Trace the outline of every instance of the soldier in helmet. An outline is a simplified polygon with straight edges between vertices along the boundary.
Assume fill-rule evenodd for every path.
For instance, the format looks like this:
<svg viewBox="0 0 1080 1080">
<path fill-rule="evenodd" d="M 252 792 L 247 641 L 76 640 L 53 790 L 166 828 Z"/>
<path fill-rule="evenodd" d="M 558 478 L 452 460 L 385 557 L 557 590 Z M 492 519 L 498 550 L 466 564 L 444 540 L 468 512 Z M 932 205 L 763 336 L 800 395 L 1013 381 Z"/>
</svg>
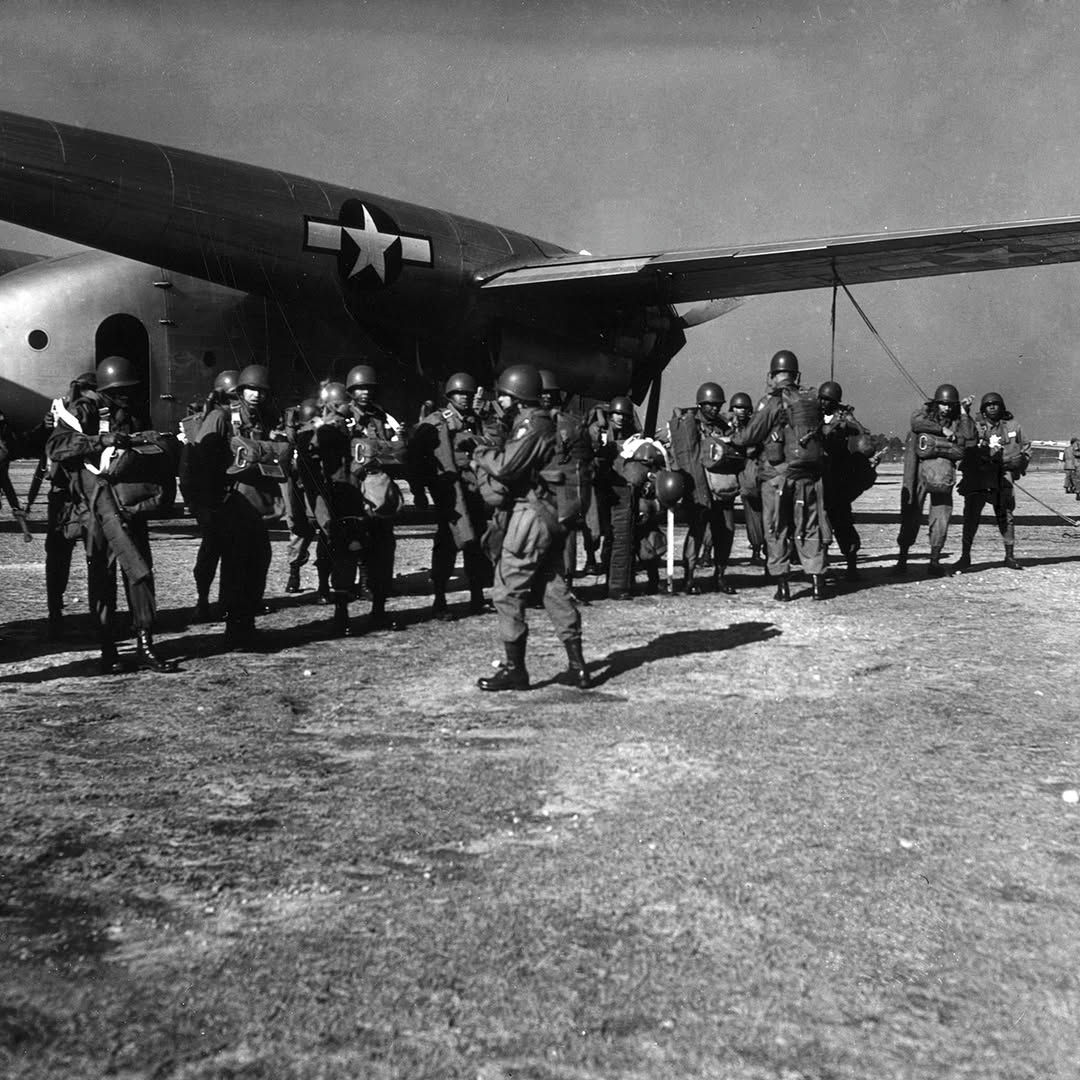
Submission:
<svg viewBox="0 0 1080 1080">
<path fill-rule="evenodd" d="M 837 381 L 827 381 L 818 388 L 823 417 L 822 431 L 825 447 L 825 466 L 822 478 L 825 511 L 826 547 L 835 539 L 847 563 L 846 576 L 849 581 L 858 578 L 857 557 L 861 542 L 853 517 L 853 501 L 872 485 L 876 476 L 876 457 L 860 452 L 859 437 L 870 437 L 870 431 L 856 419 L 852 407 L 843 403 L 843 389 Z"/>
<path fill-rule="evenodd" d="M 1080 501 L 1080 436 L 1073 436 L 1066 446 L 1061 456 L 1062 466 L 1064 473 L 1064 492 L 1074 494 L 1076 501 Z"/>
<path fill-rule="evenodd" d="M 499 435 L 477 415 L 475 404 L 479 384 L 473 375 L 460 371 L 449 378 L 444 387 L 446 407 L 428 413 L 414 431 L 409 446 L 409 455 L 418 475 L 423 475 L 433 498 L 437 522 L 431 557 L 431 574 L 434 593 L 433 612 L 437 618 L 450 618 L 447 591 L 458 551 L 462 552 L 463 566 L 470 593 L 469 610 L 472 615 L 484 612 L 486 605 L 483 590 L 491 581 L 492 568 L 480 544 L 487 525 L 487 508 L 480 494 L 471 456 L 477 448 L 494 444 Z"/>
<path fill-rule="evenodd" d="M 234 440 L 244 439 L 263 444 L 281 442 L 283 452 L 287 445 L 281 432 L 277 431 L 278 417 L 272 405 L 269 371 L 265 365 L 251 364 L 239 372 L 236 400 L 219 402 L 209 409 L 201 425 L 198 440 L 203 462 L 217 503 L 221 554 L 221 599 L 226 621 L 225 642 L 227 648 L 247 649 L 256 645 L 255 617 L 264 610 L 264 595 L 271 556 L 268 523 L 279 518 L 284 511 L 280 485 L 285 473 L 241 461 L 234 449 Z"/>
<path fill-rule="evenodd" d="M 367 364 L 359 364 L 352 367 L 348 373 L 345 384 L 351 403 L 351 415 L 354 437 L 366 437 L 389 441 L 400 433 L 400 425 L 377 401 L 380 385 L 376 368 Z"/>
<path fill-rule="evenodd" d="M 611 511 L 617 500 L 618 479 L 613 475 L 613 464 L 626 439 L 637 432 L 637 424 L 633 401 L 628 397 L 620 395 L 611 399 L 609 405 L 596 405 L 589 418 L 588 432 L 593 454 L 593 471 L 592 500 L 586 516 L 586 526 L 583 535 L 586 551 L 585 573 L 598 571 L 607 574 L 612 552 Z M 600 565 L 596 566 L 596 553 L 602 542 Z"/>
<path fill-rule="evenodd" d="M 739 491 L 739 474 L 746 463 L 746 450 L 731 443 L 732 429 L 722 411 L 726 398 L 722 387 L 716 381 L 702 383 L 697 390 L 695 407 L 676 411 L 669 427 L 676 467 L 687 473 L 692 479 L 691 499 L 688 510 L 688 526 L 683 551 L 685 592 L 689 595 L 700 593 L 694 577 L 706 533 L 712 538 L 714 563 L 713 586 L 716 591 L 731 594 L 735 591 L 725 576 L 734 538 L 734 503 Z"/>
<path fill-rule="evenodd" d="M 952 488 L 955 482 L 955 465 L 963 456 L 964 450 L 974 436 L 974 428 L 969 416 L 961 413 L 961 399 L 955 384 L 941 384 L 936 390 L 934 396 L 912 415 L 905 456 L 901 495 L 900 530 L 898 537 L 899 555 L 891 573 L 902 576 L 907 570 L 908 554 L 918 535 L 924 505 L 929 497 L 928 525 L 930 548 L 929 575 L 941 576 L 947 573 L 941 559 L 953 506 Z"/>
<path fill-rule="evenodd" d="M 762 511 L 761 482 L 759 472 L 760 445 L 745 446 L 746 457 L 738 476 L 740 497 L 742 502 L 747 539 L 751 550 L 750 564 L 764 565 L 765 538 Z M 753 413 L 754 407 L 751 397 L 746 392 L 737 392 L 729 401 L 732 434 L 745 428 Z"/>
<path fill-rule="evenodd" d="M 289 538 L 287 549 L 288 572 L 284 590 L 288 595 L 302 592 L 300 572 L 309 559 L 311 543 L 316 543 L 315 563 L 318 585 L 316 596 L 321 603 L 330 602 L 330 567 L 326 549 L 308 515 L 306 493 L 304 489 L 302 469 L 292 469 L 282 485 Z M 286 410 L 285 433 L 292 445 L 296 447 L 298 433 L 323 413 L 317 398 L 305 398 L 299 405 Z"/>
<path fill-rule="evenodd" d="M 557 504 L 541 474 L 553 462 L 557 449 L 555 424 L 546 412 L 538 408 L 541 380 L 537 369 L 526 364 L 508 367 L 499 376 L 496 389 L 501 405 L 510 421 L 510 434 L 503 448 L 480 450 L 475 456 L 476 472 L 485 474 L 482 485 L 500 491 L 508 521 L 495 574 L 493 600 L 498 616 L 498 630 L 505 649 L 505 660 L 493 675 L 479 678 L 478 687 L 487 691 L 524 690 L 530 686 L 525 661 L 527 636 L 526 607 L 535 579 L 543 581 L 543 604 L 567 653 L 571 680 L 580 688 L 588 688 L 590 679 L 582 651 L 581 618 L 575 601 L 562 573 L 565 529 L 558 520 Z"/>
<path fill-rule="evenodd" d="M 796 548 L 804 571 L 810 575 L 814 600 L 825 599 L 824 583 L 825 553 L 821 518 L 820 481 L 824 456 L 821 434 L 821 411 L 816 392 L 804 394 L 799 389 L 800 374 L 797 356 L 789 350 L 781 350 L 771 358 L 768 376 L 769 390 L 746 425 L 731 437 L 735 446 L 763 446 L 760 470 L 769 573 L 777 582 L 775 600 L 790 601 L 789 577 L 791 544 Z"/>
<path fill-rule="evenodd" d="M 958 490 L 964 499 L 962 553 L 954 568 L 963 571 L 971 567 L 971 550 L 983 508 L 989 503 L 993 511 L 1004 545 L 1006 567 L 1015 570 L 1023 568 L 1015 557 L 1015 533 L 1013 515 L 1015 508 L 1014 479 L 1023 475 L 1030 459 L 1031 444 L 1024 436 L 1019 423 L 1007 409 L 1001 393 L 989 392 L 982 397 L 978 417 L 973 420 L 974 436 L 968 443 L 961 463 L 962 477 Z M 970 403 L 965 411 L 970 415 Z"/>
<path fill-rule="evenodd" d="M 572 587 L 577 570 L 577 537 L 586 527 L 586 519 L 592 499 L 592 477 L 593 455 L 592 443 L 584 417 L 564 405 L 562 387 L 552 371 L 540 369 L 541 383 L 540 407 L 548 411 L 555 423 L 557 449 L 555 459 L 548 471 L 547 480 L 553 488 L 561 520 L 568 530 L 564 551 L 564 572 L 568 585 Z M 593 549 L 593 569 L 595 573 L 595 549 Z"/>
<path fill-rule="evenodd" d="M 231 409 L 235 402 L 240 371 L 229 369 L 219 373 L 201 408 L 181 421 L 182 450 L 179 469 L 180 489 L 189 511 L 195 519 L 200 533 L 200 543 L 192 570 L 198 598 L 191 618 L 192 623 L 208 622 L 211 618 L 209 595 L 218 570 L 221 550 L 220 517 L 221 489 L 212 479 L 212 469 L 206 467 L 199 438 L 204 421 L 213 410 L 220 408 Z"/>
<path fill-rule="evenodd" d="M 136 637 L 136 666 L 161 673 L 177 670 L 157 652 L 152 635 L 157 612 L 152 557 L 144 508 L 148 508 L 150 493 L 144 486 L 145 505 L 127 499 L 133 488 L 120 485 L 119 458 L 131 452 L 134 434 L 145 431 L 148 419 L 135 414 L 131 400 L 142 381 L 134 363 L 123 356 L 109 356 L 97 366 L 95 395 L 83 394 L 68 403 L 54 402 L 54 428 L 47 445 L 48 457 L 67 473 L 74 511 L 84 521 L 89 604 L 99 630 L 102 674 L 110 674 L 122 671 L 115 643 L 116 567 L 120 565 Z M 156 492 L 160 504 L 165 478 L 163 473 Z M 167 481 L 173 482 L 170 463 Z"/>
</svg>

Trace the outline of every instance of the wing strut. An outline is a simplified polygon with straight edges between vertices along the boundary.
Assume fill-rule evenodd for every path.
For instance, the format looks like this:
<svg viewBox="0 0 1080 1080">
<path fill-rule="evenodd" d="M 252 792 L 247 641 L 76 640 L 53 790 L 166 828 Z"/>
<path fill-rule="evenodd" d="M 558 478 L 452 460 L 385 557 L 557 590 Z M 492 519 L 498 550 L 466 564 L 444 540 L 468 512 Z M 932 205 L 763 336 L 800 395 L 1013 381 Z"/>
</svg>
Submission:
<svg viewBox="0 0 1080 1080">
<path fill-rule="evenodd" d="M 655 437 L 659 408 L 659 403 L 661 384 L 661 373 L 657 372 L 650 385 L 649 398 L 644 426 L 644 433 L 650 437 Z"/>
</svg>

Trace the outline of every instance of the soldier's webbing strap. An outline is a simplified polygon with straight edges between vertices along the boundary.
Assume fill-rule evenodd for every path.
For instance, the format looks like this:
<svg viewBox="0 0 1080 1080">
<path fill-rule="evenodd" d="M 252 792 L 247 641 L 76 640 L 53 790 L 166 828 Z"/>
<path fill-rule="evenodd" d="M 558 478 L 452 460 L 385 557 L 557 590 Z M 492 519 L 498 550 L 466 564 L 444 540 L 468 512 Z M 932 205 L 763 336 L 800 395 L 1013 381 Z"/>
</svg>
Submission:
<svg viewBox="0 0 1080 1080">
<path fill-rule="evenodd" d="M 152 571 L 135 544 L 128 530 L 126 521 L 118 505 L 114 491 L 108 484 L 98 483 L 91 498 L 90 510 L 100 527 L 117 562 L 131 583 L 135 583 L 149 577 Z"/>
<path fill-rule="evenodd" d="M 626 597 L 632 591 L 635 549 L 634 540 L 636 489 L 628 485 L 620 485 L 613 488 L 612 494 L 615 500 L 610 509 L 611 531 L 611 552 L 607 575 L 608 595 L 612 598 Z"/>
</svg>

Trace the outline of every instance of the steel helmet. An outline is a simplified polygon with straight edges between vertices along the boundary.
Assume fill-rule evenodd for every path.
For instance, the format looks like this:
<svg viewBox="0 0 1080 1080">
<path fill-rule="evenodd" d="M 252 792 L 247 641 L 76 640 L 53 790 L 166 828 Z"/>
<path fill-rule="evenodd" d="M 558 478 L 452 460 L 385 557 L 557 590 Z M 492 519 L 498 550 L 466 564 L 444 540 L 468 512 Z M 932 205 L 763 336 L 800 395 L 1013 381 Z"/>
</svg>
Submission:
<svg viewBox="0 0 1080 1080">
<path fill-rule="evenodd" d="M 721 407 L 726 399 L 723 389 L 718 383 L 709 381 L 700 385 L 696 394 L 696 403 L 699 405 L 707 403 L 714 404 Z"/>
<path fill-rule="evenodd" d="M 990 392 L 983 395 L 980 404 L 980 411 L 984 411 L 987 406 L 992 403 L 998 404 L 1004 412 L 1005 407 L 1005 403 L 1001 394 L 997 392 Z"/>
<path fill-rule="evenodd" d="M 841 385 L 837 382 L 833 381 L 827 381 L 820 385 L 818 393 L 819 398 L 826 400 L 838 405 L 842 402 L 843 393 Z"/>
<path fill-rule="evenodd" d="M 654 469 L 663 467 L 666 463 L 663 451 L 657 446 L 650 442 L 644 441 L 634 449 L 630 460 L 639 461 Z"/>
<path fill-rule="evenodd" d="M 753 402 L 749 395 L 744 392 L 738 392 L 732 396 L 729 404 L 732 409 L 743 408 L 753 411 Z"/>
<path fill-rule="evenodd" d="M 345 385 L 339 382 L 328 382 L 320 388 L 319 400 L 322 405 L 328 407 L 334 407 L 348 403 L 348 395 Z"/>
<path fill-rule="evenodd" d="M 298 418 L 301 423 L 305 423 L 310 421 L 319 415 L 319 401 L 314 398 L 306 398 L 300 403 L 297 413 Z"/>
<path fill-rule="evenodd" d="M 445 384 L 444 393 L 447 397 L 455 393 L 476 394 L 479 385 L 475 377 L 468 373 L 458 372 L 450 377 Z"/>
<path fill-rule="evenodd" d="M 657 498 L 665 508 L 672 508 L 686 495 L 688 488 L 686 475 L 680 471 L 668 470 L 660 470 L 655 477 L 655 487 Z"/>
<path fill-rule="evenodd" d="M 141 380 L 133 362 L 125 357 L 115 355 L 105 358 L 98 366 L 96 372 L 96 388 L 100 391 L 136 386 L 140 384 Z"/>
<path fill-rule="evenodd" d="M 237 385 L 241 389 L 257 389 L 269 392 L 271 388 L 268 368 L 264 365 L 253 364 L 247 366 L 240 372 Z"/>
<path fill-rule="evenodd" d="M 956 387 L 952 384 L 941 384 L 936 390 L 932 400 L 936 403 L 941 404 L 959 404 L 960 400 L 960 396 Z"/>
<path fill-rule="evenodd" d="M 794 374 L 799 374 L 799 364 L 798 359 L 792 351 L 788 350 L 780 350 L 774 354 L 770 362 L 769 373 L 772 375 L 782 372 L 788 372 Z"/>
<path fill-rule="evenodd" d="M 561 388 L 553 372 L 547 369 L 539 369 L 539 373 L 541 380 L 542 391 L 548 393 L 557 392 L 561 392 Z"/>
<path fill-rule="evenodd" d="M 609 407 L 610 412 L 633 418 L 634 414 L 634 408 L 633 403 L 629 397 L 623 396 L 616 396 L 611 401 Z"/>
<path fill-rule="evenodd" d="M 526 404 L 537 404 L 542 387 L 541 377 L 537 368 L 529 364 L 518 364 L 506 368 L 498 377 L 496 384 L 496 392 L 500 395 L 508 395 Z"/>
<path fill-rule="evenodd" d="M 345 381 L 346 388 L 350 392 L 354 389 L 362 387 L 378 387 L 379 383 L 377 373 L 374 367 L 364 364 L 359 364 L 351 368 Z"/>
<path fill-rule="evenodd" d="M 213 390 L 218 393 L 229 394 L 234 393 L 238 388 L 240 377 L 240 372 L 234 369 L 230 369 L 220 372 L 216 377 L 213 386 Z"/>
</svg>

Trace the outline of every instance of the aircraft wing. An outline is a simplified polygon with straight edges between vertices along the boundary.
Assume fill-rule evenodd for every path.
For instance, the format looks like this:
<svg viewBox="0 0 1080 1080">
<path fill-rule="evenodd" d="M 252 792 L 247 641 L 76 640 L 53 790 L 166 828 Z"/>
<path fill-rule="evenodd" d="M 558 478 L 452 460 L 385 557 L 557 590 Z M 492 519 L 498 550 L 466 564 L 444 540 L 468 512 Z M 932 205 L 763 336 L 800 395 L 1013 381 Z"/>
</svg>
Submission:
<svg viewBox="0 0 1080 1080">
<path fill-rule="evenodd" d="M 610 258 L 572 255 L 494 271 L 480 277 L 482 290 L 524 290 L 570 296 L 623 296 L 629 301 L 672 303 L 830 287 L 836 282 L 851 284 L 1044 265 L 1080 260 L 1080 217 L 952 228 L 649 254 Z"/>
</svg>

